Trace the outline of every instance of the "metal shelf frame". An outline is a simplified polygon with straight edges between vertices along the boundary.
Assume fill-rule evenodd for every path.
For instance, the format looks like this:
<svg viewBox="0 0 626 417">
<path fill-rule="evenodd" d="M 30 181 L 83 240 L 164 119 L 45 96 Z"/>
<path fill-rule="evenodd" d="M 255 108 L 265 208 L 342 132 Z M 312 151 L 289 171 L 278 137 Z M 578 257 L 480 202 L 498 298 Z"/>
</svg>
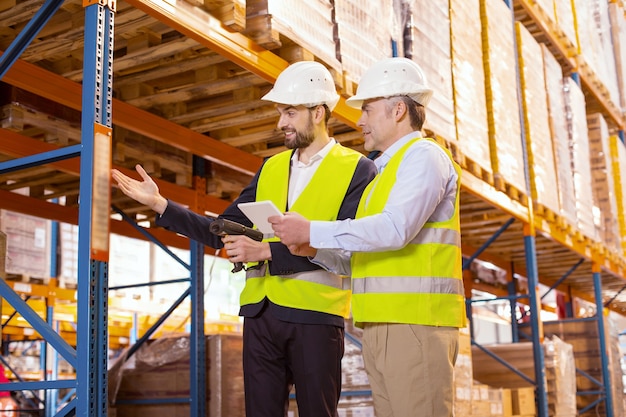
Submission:
<svg viewBox="0 0 626 417">
<path fill-rule="evenodd" d="M 515 318 L 515 304 L 522 297 L 527 297 L 530 309 L 530 321 L 531 333 L 529 337 L 532 342 L 534 362 L 535 380 L 531 379 L 487 349 L 475 342 L 472 327 L 470 331 L 472 345 L 477 347 L 527 381 L 535 386 L 535 394 L 538 417 L 548 417 L 548 403 L 546 382 L 545 363 L 542 344 L 544 336 L 539 314 L 541 306 L 541 299 L 538 294 L 539 282 L 535 236 L 536 232 L 532 198 L 528 200 L 528 217 L 524 222 L 524 245 L 528 296 L 519 296 L 514 293 L 513 285 L 509 286 L 509 296 L 496 298 L 511 300 L 511 317 Z M 601 268 L 595 261 L 592 266 L 595 299 L 597 308 L 596 320 L 598 327 L 602 369 L 602 382 L 596 381 L 599 389 L 596 393 L 600 393 L 601 397 L 600 401 L 605 401 L 606 417 L 613 417 L 613 408 L 603 316 L 604 307 L 601 290 Z M 517 44 L 516 35 L 512 33 L 515 52 L 517 89 L 520 113 L 519 117 L 525 176 L 527 189 L 530 189 L 529 169 L 525 136 L 525 126 L 521 102 L 522 98 L 519 66 L 517 62 Z M 514 219 L 510 219 L 472 255 L 464 260 L 463 269 L 467 270 L 473 261 L 513 223 Z M 557 287 L 585 260 L 582 259 L 568 270 L 559 281 L 552 286 L 550 290 Z M 512 324 L 512 338 L 515 342 L 519 341 L 519 335 L 514 318 Z M 512 0 L 504 0 L 506 4 L 511 10 L 511 18 L 515 23 L 515 13 Z M 466 304 L 471 327 L 471 306 L 472 302 L 485 300 L 474 300 L 468 299 Z M 580 77 L 574 72 L 572 78 L 580 84 Z"/>
<path fill-rule="evenodd" d="M 94 217 L 94 201 L 100 198 L 93 186 L 96 175 L 94 165 L 98 162 L 94 143 L 96 136 L 108 133 L 112 126 L 112 54 L 114 3 L 85 1 L 85 17 L 84 76 L 82 91 L 82 138 L 80 145 L 47 151 L 0 163 L 0 174 L 46 163 L 56 163 L 80 156 L 80 182 L 79 237 L 77 350 L 68 345 L 52 326 L 38 316 L 4 280 L 0 280 L 0 296 L 12 305 L 44 338 L 47 342 L 76 369 L 76 379 L 0 384 L 0 390 L 53 390 L 66 387 L 75 390 L 75 398 L 66 403 L 55 415 L 107 416 L 107 327 L 108 255 L 93 250 L 93 229 L 103 219 Z M 130 4 L 168 24 L 263 78 L 273 82 L 287 63 L 276 55 L 254 44 L 243 35 L 229 32 L 215 18 L 207 17 L 208 21 L 193 20 L 182 2 L 180 8 L 163 8 L 158 0 L 128 0 Z M 527 297 L 530 307 L 531 322 L 539 417 L 548 417 L 543 354 L 541 347 L 543 336 L 539 320 L 540 300 L 537 293 L 538 279 L 534 212 L 530 200 L 528 211 L 520 209 L 524 226 L 524 243 L 529 294 L 525 296 L 508 296 L 513 309 L 517 300 Z M 204 372 L 203 277 L 203 246 L 191 242 L 190 287 L 187 295 L 191 295 L 192 305 L 191 363 L 192 371 Z M 0 58 L 0 81 L 19 56 L 61 5 L 63 0 L 46 0 L 43 6 Z M 604 304 L 602 300 L 600 265 L 595 261 L 592 266 L 603 372 L 601 386 L 608 417 L 613 415 L 603 319 Z M 204 381 L 203 375 L 197 373 L 191 380 L 191 416 L 204 416 L 204 387 L 197 381 Z M 336 111 L 338 118 L 351 125 L 358 119 L 358 112 L 346 106 L 343 98 Z M 464 270 L 516 219 L 511 219 L 483 247 L 464 262 Z M 524 136 L 523 117 L 520 117 L 526 179 L 528 188 L 528 164 Z M 250 158 L 242 172 L 254 172 L 260 163 L 256 158 Z M 619 130 L 618 135 L 624 140 L 622 120 L 609 111 Z M 581 259 L 551 289 L 561 283 L 585 260 Z M 511 10 L 514 21 L 513 0 L 504 0 Z M 575 71 L 571 76 L 581 84 L 581 77 Z M 519 340 L 517 329 L 513 326 L 514 340 Z M 468 300 L 468 316 L 471 317 L 471 300 Z M 116 102 L 121 110 L 130 106 Z M 521 99 L 518 73 L 518 99 Z M 120 123 L 133 123 L 128 118 Z M 223 202 L 209 201 L 217 206 Z"/>
<path fill-rule="evenodd" d="M 44 399 L 46 416 L 59 416 L 74 415 L 102 417 L 107 416 L 107 375 L 108 353 L 107 309 L 108 295 L 108 242 L 109 238 L 110 186 L 109 174 L 111 163 L 113 29 L 114 2 L 87 2 L 85 6 L 84 78 L 82 85 L 81 144 L 21 157 L 0 164 L 0 174 L 39 165 L 80 157 L 80 189 L 81 203 L 78 214 L 79 234 L 77 309 L 78 316 L 76 350 L 66 343 L 52 326 L 52 305 L 47 308 L 47 323 L 4 280 L 0 280 L 0 294 L 45 340 L 42 352 L 42 370 L 47 368 L 46 348 L 48 344 L 55 349 L 50 380 L 0 384 L 0 388 L 7 390 L 45 390 L 46 395 Z M 191 394 L 188 400 L 192 416 L 205 416 L 205 401 L 204 290 L 204 246 L 191 240 L 190 261 L 190 287 L 181 297 L 178 304 L 187 296 L 191 296 L 190 375 Z M 62 4 L 63 0 L 48 0 L 0 58 L 0 79 L 5 75 L 23 51 Z M 57 366 L 58 354 L 62 355 L 76 371 L 76 380 L 58 380 Z M 155 331 L 165 318 L 161 318 L 131 349 L 131 355 Z M 56 389 L 69 388 L 71 394 L 57 402 Z M 165 245 L 158 244 L 172 255 Z M 56 412 L 57 403 L 63 406 Z"/>
</svg>

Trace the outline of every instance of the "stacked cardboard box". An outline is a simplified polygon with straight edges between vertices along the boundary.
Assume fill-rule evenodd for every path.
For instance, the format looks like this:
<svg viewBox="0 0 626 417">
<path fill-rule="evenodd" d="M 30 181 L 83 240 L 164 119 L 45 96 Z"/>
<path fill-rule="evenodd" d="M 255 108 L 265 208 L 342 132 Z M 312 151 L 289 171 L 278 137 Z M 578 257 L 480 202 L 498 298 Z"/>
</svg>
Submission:
<svg viewBox="0 0 626 417">
<path fill-rule="evenodd" d="M 374 2 L 363 0 L 346 0 L 338 2 L 334 2 L 335 18 L 337 22 L 338 40 L 338 53 L 345 76 L 350 80 L 358 83 L 365 70 L 375 62 L 383 58 L 391 56 L 392 22 L 392 15 L 394 11 L 393 0 L 381 0 Z"/>
<path fill-rule="evenodd" d="M 616 73 L 619 96 L 618 100 L 615 104 L 619 105 L 622 111 L 626 111 L 626 24 L 626 17 L 624 13 L 623 5 L 621 5 L 616 2 L 610 2 L 609 7 L 609 13 L 611 32 L 611 36 L 616 66 Z"/>
<path fill-rule="evenodd" d="M 497 0 L 481 1 L 481 14 L 483 49 L 483 62 L 485 74 L 485 90 L 487 98 L 487 110 L 491 163 L 497 188 L 503 191 L 506 185 L 510 185 L 528 196 L 523 155 L 517 87 L 516 71 L 512 70 L 516 67 L 513 31 L 512 12 L 505 2 Z"/>
<path fill-rule="evenodd" d="M 544 351 L 546 383 L 550 416 L 567 417 L 574 417 L 576 413 L 576 387 L 572 382 L 575 378 L 574 354 L 570 345 L 557 338 L 546 339 L 543 347 Z M 495 387 L 510 388 L 512 405 L 514 414 L 528 415 L 535 414 L 534 388 L 528 381 L 498 362 L 478 347 L 472 347 L 472 353 L 474 378 L 482 383 Z M 490 351 L 512 366 L 531 380 L 535 381 L 535 375 L 532 343 L 528 342 L 484 346 Z M 532 413 L 526 405 L 532 403 Z M 528 400 L 533 392 L 532 401 Z"/>
<path fill-rule="evenodd" d="M 580 48 L 580 54 L 577 58 L 582 58 L 592 71 L 594 77 L 598 82 L 597 88 L 602 92 L 606 99 L 618 105 L 620 101 L 616 70 L 614 51 L 611 36 L 611 28 L 609 14 L 609 2 L 601 0 L 572 0 L 575 10 L 575 20 L 578 40 Z"/>
<path fill-rule="evenodd" d="M 554 0 L 555 17 L 558 27 L 564 34 L 567 42 L 572 45 L 578 50 L 578 43 L 575 25 L 575 15 L 572 0 Z"/>
<path fill-rule="evenodd" d="M 109 372 L 109 389 L 110 407 L 117 417 L 133 417 L 139 415 L 148 415 L 156 417 L 188 416 L 190 388 L 189 340 L 188 336 L 174 336 L 166 338 L 158 339 L 138 350 L 136 354 L 127 361 L 122 356 L 118 363 L 114 364 Z M 215 417 L 241 417 L 245 416 L 244 405 L 242 357 L 242 339 L 240 335 L 211 335 L 206 338 L 206 390 L 205 394 L 207 415 Z M 148 404 L 150 400 L 158 400 L 164 398 L 176 398 L 179 403 L 162 403 Z M 134 400 L 141 403 L 131 404 Z"/>
<path fill-rule="evenodd" d="M 456 130 L 455 126 L 451 61 L 450 28 L 450 11 L 448 1 L 416 0 L 410 0 L 408 3 L 409 7 L 405 9 L 410 15 L 408 27 L 410 43 L 405 45 L 405 54 L 408 53 L 421 67 L 425 74 L 427 80 L 434 93 L 428 107 L 426 121 L 424 128 L 431 131 L 447 140 L 456 142 Z"/>
<path fill-rule="evenodd" d="M 600 113 L 587 115 L 591 159 L 592 191 L 595 206 L 599 209 L 599 218 L 593 218 L 599 240 L 603 242 L 605 246 L 617 252 L 621 250 L 621 246 L 617 216 L 617 206 L 613 170 L 609 145 L 609 133 L 606 121 Z"/>
<path fill-rule="evenodd" d="M 50 259 L 51 255 L 50 242 L 50 234 L 51 222 L 45 219 L 0 209 L 0 230 L 7 235 L 7 248 L 6 273 L 21 275 L 27 278 L 37 278 L 47 282 L 50 276 Z"/>
<path fill-rule="evenodd" d="M 559 201 L 559 214 L 572 226 L 577 225 L 577 218 L 574 188 L 574 181 L 571 168 L 572 163 L 569 145 L 568 124 L 565 103 L 565 97 L 562 91 L 562 82 L 563 76 L 561 66 L 545 45 L 542 45 L 542 51 L 545 81 L 545 89 L 547 93 L 550 129 L 556 168 L 557 182 L 556 188 Z"/>
<path fill-rule="evenodd" d="M 528 171 L 532 198 L 541 207 L 545 207 L 557 215 L 560 211 L 558 193 L 554 193 L 554 185 L 557 181 L 555 162 L 549 125 L 547 94 L 545 84 L 542 48 L 525 26 L 516 21 L 516 28 L 518 47 L 518 59 L 520 67 L 520 75 L 526 146 L 528 165 Z"/>
<path fill-rule="evenodd" d="M 544 322 L 544 335 L 555 335 L 568 344 L 572 345 L 575 362 L 575 368 L 580 370 L 599 381 L 603 381 L 603 376 L 598 335 L 598 323 L 594 320 L 581 321 L 577 320 L 554 322 Z M 622 372 L 620 363 L 621 357 L 618 339 L 618 331 L 610 325 L 609 321 L 605 318 L 604 323 L 606 338 L 606 344 L 608 352 L 609 366 L 605 371 L 610 373 L 610 377 L 613 402 L 613 416 L 618 417 L 624 417 L 624 411 L 622 404 L 623 391 Z M 595 383 L 582 374 L 575 374 L 576 386 L 578 391 L 593 391 L 599 388 Z M 581 395 L 576 398 L 578 409 L 582 409 L 595 400 L 596 396 Z M 580 416 L 604 415 L 604 401 L 600 401 L 598 406 Z"/>
<path fill-rule="evenodd" d="M 563 91 L 565 99 L 566 115 L 568 122 L 569 146 L 572 164 L 570 168 L 574 178 L 574 191 L 577 221 L 577 228 L 588 237 L 596 239 L 593 215 L 593 201 L 591 180 L 590 157 L 589 143 L 584 93 L 578 85 L 570 78 L 563 78 Z"/>
<path fill-rule="evenodd" d="M 268 49 L 273 49 L 282 45 L 286 45 L 286 39 L 303 47 L 322 61 L 331 68 L 341 72 L 341 64 L 337 58 L 337 29 L 334 17 L 334 2 L 329 0 L 316 0 L 304 2 L 296 2 L 281 0 L 247 0 L 246 5 L 247 16 L 245 34 Z"/>
<path fill-rule="evenodd" d="M 456 136 L 460 150 L 465 156 L 488 174 L 492 174 L 487 121 L 487 108 L 485 90 L 485 74 L 483 68 L 483 53 L 481 39 L 480 9 L 478 0 L 450 0 L 451 50 L 455 120 L 456 124 Z"/>
</svg>

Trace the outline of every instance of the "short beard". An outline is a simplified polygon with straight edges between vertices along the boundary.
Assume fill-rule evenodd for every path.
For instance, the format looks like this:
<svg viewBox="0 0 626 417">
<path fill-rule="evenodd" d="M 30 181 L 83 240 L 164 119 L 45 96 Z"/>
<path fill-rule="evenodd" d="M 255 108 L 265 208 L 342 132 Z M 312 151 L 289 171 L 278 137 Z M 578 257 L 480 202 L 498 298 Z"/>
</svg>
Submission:
<svg viewBox="0 0 626 417">
<path fill-rule="evenodd" d="M 285 140 L 285 146 L 289 149 L 299 149 L 308 147 L 315 139 L 314 128 L 311 118 L 310 117 L 306 127 L 305 131 L 300 131 L 296 130 L 295 140 L 291 142 Z"/>
</svg>

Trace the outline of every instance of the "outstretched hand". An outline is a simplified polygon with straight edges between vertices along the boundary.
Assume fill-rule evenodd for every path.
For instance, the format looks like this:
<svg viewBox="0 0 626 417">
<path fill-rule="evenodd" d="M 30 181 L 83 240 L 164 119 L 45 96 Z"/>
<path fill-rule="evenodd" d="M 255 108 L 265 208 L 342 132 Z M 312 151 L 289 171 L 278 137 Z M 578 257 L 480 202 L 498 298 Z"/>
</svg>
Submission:
<svg viewBox="0 0 626 417">
<path fill-rule="evenodd" d="M 158 213 L 162 215 L 167 206 L 167 200 L 161 196 L 157 185 L 151 177 L 146 172 L 141 165 L 137 164 L 135 168 L 143 180 L 139 181 L 132 178 L 115 169 L 111 171 L 112 177 L 117 183 L 118 188 L 126 195 L 140 203 L 149 207 Z"/>
</svg>

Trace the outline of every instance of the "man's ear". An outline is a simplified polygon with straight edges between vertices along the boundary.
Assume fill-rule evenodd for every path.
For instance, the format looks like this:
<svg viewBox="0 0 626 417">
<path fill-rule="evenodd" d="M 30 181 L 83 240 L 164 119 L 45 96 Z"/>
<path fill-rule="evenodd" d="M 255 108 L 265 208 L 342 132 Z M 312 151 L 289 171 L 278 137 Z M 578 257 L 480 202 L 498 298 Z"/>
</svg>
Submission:
<svg viewBox="0 0 626 417">
<path fill-rule="evenodd" d="M 395 104 L 395 119 L 396 121 L 400 121 L 408 112 L 408 110 L 405 102 L 401 100 L 398 100 Z"/>
<path fill-rule="evenodd" d="M 316 121 L 321 122 L 319 121 L 324 120 L 325 116 L 325 107 L 322 105 L 317 105 L 315 109 L 315 117 Z"/>
</svg>

